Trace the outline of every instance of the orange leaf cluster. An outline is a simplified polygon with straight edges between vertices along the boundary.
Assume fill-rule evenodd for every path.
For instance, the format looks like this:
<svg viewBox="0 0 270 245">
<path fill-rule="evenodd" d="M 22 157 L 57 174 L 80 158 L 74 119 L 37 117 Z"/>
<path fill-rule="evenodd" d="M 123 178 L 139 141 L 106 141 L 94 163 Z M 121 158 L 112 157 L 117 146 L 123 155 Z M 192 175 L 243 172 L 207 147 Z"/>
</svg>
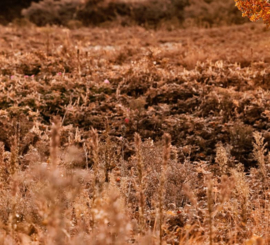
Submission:
<svg viewBox="0 0 270 245">
<path fill-rule="evenodd" d="M 243 16 L 243 17 L 246 16 L 252 21 L 256 21 L 262 19 L 264 23 L 270 26 L 270 3 L 266 0 L 235 0 L 236 4 L 236 5 L 241 12 L 242 10 Z"/>
</svg>

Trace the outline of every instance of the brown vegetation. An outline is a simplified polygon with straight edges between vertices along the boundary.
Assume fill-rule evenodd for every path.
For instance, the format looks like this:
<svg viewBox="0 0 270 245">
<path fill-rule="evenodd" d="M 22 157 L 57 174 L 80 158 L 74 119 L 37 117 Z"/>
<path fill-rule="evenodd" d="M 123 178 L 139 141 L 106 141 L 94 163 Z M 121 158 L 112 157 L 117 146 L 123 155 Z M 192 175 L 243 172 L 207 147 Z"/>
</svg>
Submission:
<svg viewBox="0 0 270 245">
<path fill-rule="evenodd" d="M 83 2 L 79 0 L 62 0 L 58 1 L 50 0 L 44 0 L 37 3 L 32 3 L 32 5 L 22 11 L 23 16 L 39 26 L 56 24 L 71 27 L 75 25 L 96 26 L 120 25 L 125 26 L 140 25 L 149 28 L 157 28 L 161 26 L 167 26 L 169 29 L 181 26 L 187 27 L 192 26 L 208 27 L 225 25 L 240 24 L 244 23 L 246 20 L 242 18 L 241 13 L 234 5 L 234 1 L 210 0 L 135 0 L 131 1 L 119 0 L 90 0 Z"/>
<path fill-rule="evenodd" d="M 204 27 L 210 27 L 224 25 L 238 24 L 242 24 L 247 21 L 247 18 L 243 18 L 240 11 L 235 7 L 235 1 L 211 0 L 189 0 L 190 5 L 185 8 L 184 15 L 185 22 L 192 22 L 189 24 Z"/>
<path fill-rule="evenodd" d="M 224 27 L 216 29 L 160 30 L 155 32 L 138 27 L 102 29 L 97 28 L 72 30 L 54 27 L 39 28 L 32 26 L 13 26 L 1 27 L 0 69 L 0 122 L 1 128 L 0 143 L 0 244 L 7 244 L 203 244 L 269 244 L 269 174 L 270 170 L 269 101 L 269 33 L 262 25 L 248 24 L 236 27 Z"/>
</svg>

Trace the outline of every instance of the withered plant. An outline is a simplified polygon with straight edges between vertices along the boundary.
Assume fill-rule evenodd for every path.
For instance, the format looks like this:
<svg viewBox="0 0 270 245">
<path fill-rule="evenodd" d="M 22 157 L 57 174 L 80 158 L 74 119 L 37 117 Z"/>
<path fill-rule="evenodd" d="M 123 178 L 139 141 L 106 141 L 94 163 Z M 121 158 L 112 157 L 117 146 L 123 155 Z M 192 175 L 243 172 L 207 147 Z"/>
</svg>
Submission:
<svg viewBox="0 0 270 245">
<path fill-rule="evenodd" d="M 135 133 L 134 138 L 135 145 L 136 151 L 137 164 L 138 174 L 138 185 L 137 190 L 139 194 L 139 229 L 141 234 L 142 234 L 146 231 L 143 231 L 146 229 L 145 222 L 145 200 L 144 191 L 145 185 L 144 187 L 145 175 L 144 165 L 143 162 L 141 148 L 142 147 L 142 143 L 140 135 L 137 133 Z"/>
<path fill-rule="evenodd" d="M 164 134 L 163 139 L 164 144 L 163 155 L 163 161 L 161 165 L 160 179 L 159 188 L 159 244 L 162 245 L 163 239 L 163 235 L 164 215 L 164 200 L 165 184 L 167 171 L 169 158 L 170 158 L 171 142 L 171 136 L 168 134 Z"/>
</svg>

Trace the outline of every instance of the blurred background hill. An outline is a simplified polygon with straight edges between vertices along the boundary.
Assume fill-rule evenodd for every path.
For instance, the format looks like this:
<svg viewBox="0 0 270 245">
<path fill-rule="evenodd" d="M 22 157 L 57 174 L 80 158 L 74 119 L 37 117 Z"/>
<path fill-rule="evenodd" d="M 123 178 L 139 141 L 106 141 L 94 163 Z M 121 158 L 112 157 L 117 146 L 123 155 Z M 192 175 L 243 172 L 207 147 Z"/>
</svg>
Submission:
<svg viewBox="0 0 270 245">
<path fill-rule="evenodd" d="M 0 3 L 0 23 L 2 24 L 6 24 L 16 18 L 18 18 L 22 17 L 21 14 L 22 9 L 27 8 L 31 5 L 31 2 L 38 2 L 38 0 L 1 0 Z"/>
<path fill-rule="evenodd" d="M 84 0 L 37 0 L 33 1 L 29 0 L 2 0 L 0 3 L 0 20 L 1 24 L 7 24 L 15 20 L 26 18 L 38 26 L 51 25 L 56 24 L 76 28 L 82 26 L 87 26 L 92 25 L 97 26 L 105 26 L 112 23 L 118 24 L 123 26 L 134 25 L 138 25 L 155 28 L 163 25 L 187 27 L 191 26 L 210 27 L 224 25 L 241 24 L 247 20 L 242 18 L 240 11 L 235 8 L 233 0 L 228 1 L 220 0 Z"/>
</svg>

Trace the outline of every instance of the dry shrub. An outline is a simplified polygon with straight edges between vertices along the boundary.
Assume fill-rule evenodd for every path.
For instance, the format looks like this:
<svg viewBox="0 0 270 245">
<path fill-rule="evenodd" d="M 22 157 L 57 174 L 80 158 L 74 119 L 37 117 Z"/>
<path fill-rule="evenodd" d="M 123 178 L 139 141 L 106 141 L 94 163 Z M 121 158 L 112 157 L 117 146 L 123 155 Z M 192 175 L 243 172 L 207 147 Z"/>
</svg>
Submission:
<svg viewBox="0 0 270 245">
<path fill-rule="evenodd" d="M 232 205 L 237 205 L 233 208 L 240 210 L 239 213 L 241 214 L 242 222 L 246 223 L 250 214 L 247 213 L 249 208 L 248 206 L 249 204 L 249 199 L 250 191 L 249 187 L 244 171 L 244 167 L 240 164 L 239 166 L 238 164 L 237 169 L 235 169 L 231 170 L 232 177 L 234 182 L 235 182 L 235 189 L 233 193 L 236 196 L 237 202 Z M 240 219 L 239 224 L 241 221 Z"/>
<path fill-rule="evenodd" d="M 78 147 L 74 145 L 72 145 L 68 147 L 67 148 L 65 151 L 64 160 L 63 158 L 65 165 L 66 163 L 67 168 L 69 167 L 73 168 L 78 167 L 83 168 L 85 165 L 85 161 L 86 161 L 85 157 L 85 153 L 83 149 Z"/>
<path fill-rule="evenodd" d="M 254 132 L 253 134 L 255 141 L 253 144 L 253 151 L 254 159 L 258 162 L 260 170 L 261 170 L 261 175 L 262 173 L 263 178 L 266 178 L 266 173 L 265 158 L 266 148 L 265 150 L 266 144 L 265 142 L 264 144 L 264 139 L 261 133 L 257 132 Z"/>
<path fill-rule="evenodd" d="M 180 61 L 183 65 L 185 67 L 189 70 L 191 70 L 195 68 L 199 63 L 206 60 L 210 58 L 208 54 L 203 51 L 205 50 L 200 49 L 196 49 L 190 48 L 192 49 L 187 49 L 183 56 L 182 60 Z"/>
<path fill-rule="evenodd" d="M 14 27 L 22 30 L 22 29 L 33 28 L 34 26 L 34 24 L 27 19 L 25 18 L 15 18 L 12 22 L 12 24 Z"/>
<path fill-rule="evenodd" d="M 253 147 L 252 148 L 253 135 L 253 131 L 252 127 L 249 126 L 239 122 L 236 122 L 230 129 L 230 143 L 232 147 L 231 154 L 232 152 L 232 156 L 234 156 L 241 162 L 247 165 L 252 165 L 253 162 L 247 159 L 249 158 Z M 246 163 L 250 162 L 249 163 L 249 164 Z"/>
<path fill-rule="evenodd" d="M 122 25 L 129 25 L 133 23 L 150 27 L 157 27 L 163 20 L 172 19 L 176 17 L 179 21 L 183 21 L 183 9 L 188 4 L 188 0 L 180 0 L 160 1 L 156 0 L 140 1 L 126 2 L 121 0 L 113 1 L 98 0 L 98 1 L 89 0 L 84 4 L 77 0 L 64 0 L 58 1 L 48 0 L 44 0 L 38 3 L 33 3 L 29 8 L 22 11 L 23 16 L 27 18 L 38 26 L 43 26 L 47 24 L 51 25 L 52 24 L 64 25 L 72 28 L 80 26 L 78 22 L 75 23 L 74 21 L 80 21 L 85 25 L 98 25 L 113 21 L 113 22 L 117 22 Z"/>
<path fill-rule="evenodd" d="M 132 17 L 137 24 L 141 25 L 145 25 L 151 27 L 157 27 L 162 20 L 169 20 L 174 18 L 175 17 L 180 21 L 184 20 L 183 19 L 183 11 L 184 7 L 188 4 L 188 1 L 184 0 L 180 0 L 174 1 L 176 0 L 165 1 L 151 0 L 143 4 L 136 6 L 132 11 Z"/>
<path fill-rule="evenodd" d="M 227 152 L 225 148 L 220 141 L 217 145 L 216 156 L 215 160 L 218 164 L 220 169 L 220 173 L 222 174 L 226 174 L 228 170 L 228 156 Z"/>
<path fill-rule="evenodd" d="M 74 30 L 81 28 L 83 25 L 81 21 L 77 20 L 69 20 L 66 25 L 69 29 Z"/>
<path fill-rule="evenodd" d="M 64 0 L 58 1 L 48 0 L 44 0 L 38 3 L 32 3 L 30 7 L 22 11 L 22 14 L 26 19 L 27 17 L 30 21 L 39 26 L 43 26 L 48 24 L 50 25 L 55 24 L 62 25 L 66 25 L 73 19 L 75 19 L 75 14 L 78 7 L 80 6 L 81 2 L 80 0 Z"/>
<path fill-rule="evenodd" d="M 235 6 L 234 1 L 210 0 L 190 0 L 190 6 L 185 8 L 185 25 L 192 25 L 204 27 L 210 27 L 222 25 L 241 24 L 247 21 L 242 17 L 240 12 Z"/>
</svg>

